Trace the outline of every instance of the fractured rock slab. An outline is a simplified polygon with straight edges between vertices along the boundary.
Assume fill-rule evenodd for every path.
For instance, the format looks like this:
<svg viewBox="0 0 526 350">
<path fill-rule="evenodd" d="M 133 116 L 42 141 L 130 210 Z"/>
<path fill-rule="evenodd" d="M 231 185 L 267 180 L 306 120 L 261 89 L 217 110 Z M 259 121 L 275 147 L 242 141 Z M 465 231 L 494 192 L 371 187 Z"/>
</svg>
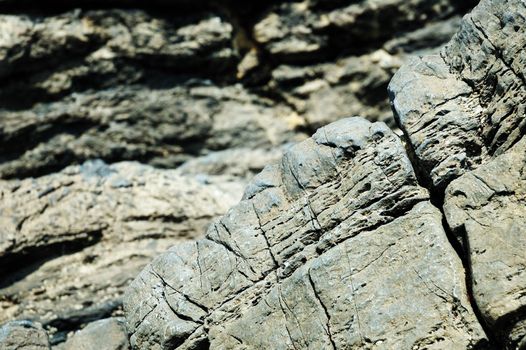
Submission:
<svg viewBox="0 0 526 350">
<path fill-rule="evenodd" d="M 371 123 L 360 118 L 347 118 L 319 129 L 313 137 L 291 148 L 277 165 L 269 166 L 250 183 L 241 202 L 210 226 L 205 239 L 176 246 L 148 265 L 130 286 L 125 298 L 125 311 L 132 346 L 137 349 L 187 349 L 209 345 L 211 349 L 228 348 L 386 348 L 475 348 L 486 343 L 487 339 L 468 301 L 462 264 L 448 241 L 441 224 L 441 213 L 429 203 L 427 191 L 418 185 L 410 162 L 398 137 L 382 123 Z"/>
</svg>

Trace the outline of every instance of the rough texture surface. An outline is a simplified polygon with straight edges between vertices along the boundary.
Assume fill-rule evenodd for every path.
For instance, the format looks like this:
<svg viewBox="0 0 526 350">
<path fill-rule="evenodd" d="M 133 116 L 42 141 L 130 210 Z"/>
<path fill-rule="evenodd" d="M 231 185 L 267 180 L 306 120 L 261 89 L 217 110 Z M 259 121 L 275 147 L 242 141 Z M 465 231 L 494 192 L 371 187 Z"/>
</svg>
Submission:
<svg viewBox="0 0 526 350">
<path fill-rule="evenodd" d="M 383 120 L 394 126 L 385 90 L 391 76 L 410 53 L 433 51 L 452 36 L 458 27 L 460 15 L 475 3 L 470 0 L 460 5 L 454 0 L 376 1 L 277 1 L 248 5 L 238 1 L 201 1 L 193 9 L 183 4 L 196 4 L 187 1 L 142 3 L 135 1 L 81 2 L 49 1 L 57 7 L 53 11 L 24 3 L 0 2 L 0 119 L 0 178 L 16 178 L 44 175 L 92 158 L 101 158 L 108 162 L 135 160 L 169 169 L 200 157 L 213 158 L 216 168 L 231 168 L 234 175 L 251 176 L 262 169 L 260 158 L 251 156 L 250 150 L 257 149 L 277 160 L 284 145 L 304 139 L 308 136 L 305 132 L 350 115 L 361 115 L 372 120 Z"/>
<path fill-rule="evenodd" d="M 92 322 L 83 329 L 73 334 L 63 346 L 61 349 L 66 350 L 127 350 L 130 348 L 127 334 L 123 318 L 108 318 Z"/>
<path fill-rule="evenodd" d="M 524 138 L 507 152 L 475 170 L 464 175 L 451 183 L 446 192 L 445 207 L 446 217 L 450 226 L 464 242 L 465 247 L 468 251 L 471 268 L 473 295 L 477 305 L 485 319 L 498 336 L 502 338 L 509 348 L 524 348 L 526 344 L 526 186 L 526 139 Z"/>
<path fill-rule="evenodd" d="M 47 327 L 58 331 L 57 342 L 67 332 L 88 322 L 120 312 L 121 300 L 124 288 L 151 259 L 178 241 L 193 239 L 201 236 L 210 220 L 223 213 L 241 198 L 242 187 L 238 183 L 226 182 L 219 178 L 203 178 L 201 182 L 177 175 L 174 170 L 160 170 L 134 163 L 121 163 L 109 166 L 99 161 L 71 167 L 59 173 L 35 179 L 0 182 L 0 220 L 2 227 L 0 235 L 0 266 L 2 278 L 0 286 L 0 322 L 15 318 L 37 319 Z"/>
<path fill-rule="evenodd" d="M 23 318 L 33 320 L 7 324 L 0 331 L 0 347 L 34 345 L 57 349 L 194 349 L 205 348 L 350 349 L 520 349 L 526 347 L 524 187 L 524 138 L 526 5 L 520 0 L 484 0 L 464 21 L 459 18 L 478 1 L 431 0 L 223 1 L 51 0 L 39 5 L 26 1 L 0 0 L 0 276 L 0 322 Z M 121 318 L 124 287 L 156 256 L 132 284 L 126 297 L 127 339 Z M 242 201 L 220 218 L 207 225 L 238 201 L 248 178 L 265 168 L 248 185 Z M 404 63 L 389 88 L 395 119 L 391 113 L 386 89 L 391 76 Z M 385 124 L 404 133 L 401 141 Z M 341 119 L 351 115 L 362 115 L 365 119 Z"/>
<path fill-rule="evenodd" d="M 4 350 L 51 350 L 47 334 L 40 324 L 29 321 L 11 321 L 0 326 L 0 348 Z"/>
<path fill-rule="evenodd" d="M 525 116 L 526 81 L 525 77 L 526 57 L 524 50 L 526 39 L 526 2 L 518 0 L 495 1 L 484 0 L 463 20 L 461 29 L 445 47 L 440 55 L 415 58 L 398 72 L 390 84 L 390 91 L 397 121 L 407 137 L 410 150 L 424 182 L 430 184 L 436 201 L 440 202 L 445 193 L 444 209 L 449 227 L 455 234 L 469 270 L 473 300 L 489 330 L 505 349 L 522 349 L 526 347 L 526 242 L 524 178 L 526 121 Z"/>
<path fill-rule="evenodd" d="M 429 203 L 428 191 L 418 186 L 411 164 L 398 137 L 382 123 L 371 123 L 358 117 L 341 120 L 318 130 L 313 137 L 291 148 L 277 165 L 268 167 L 248 185 L 243 201 L 210 226 L 205 239 L 175 247 L 152 262 L 131 285 L 125 300 L 125 309 L 132 346 L 139 349 L 189 349 L 210 344 L 210 348 L 361 348 L 365 347 L 422 349 L 428 346 L 465 349 L 484 345 L 486 338 L 468 302 L 463 268 L 442 227 L 440 212 Z"/>
<path fill-rule="evenodd" d="M 397 73 L 390 85 L 393 107 L 400 126 L 408 138 L 424 175 L 434 187 L 444 189 L 448 182 L 469 170 L 504 152 L 520 139 L 525 130 L 524 107 L 526 92 L 524 69 L 526 65 L 524 50 L 526 39 L 526 29 L 525 22 L 526 4 L 521 0 L 491 1 L 484 0 L 463 20 L 461 29 L 439 55 L 414 58 Z"/>
</svg>

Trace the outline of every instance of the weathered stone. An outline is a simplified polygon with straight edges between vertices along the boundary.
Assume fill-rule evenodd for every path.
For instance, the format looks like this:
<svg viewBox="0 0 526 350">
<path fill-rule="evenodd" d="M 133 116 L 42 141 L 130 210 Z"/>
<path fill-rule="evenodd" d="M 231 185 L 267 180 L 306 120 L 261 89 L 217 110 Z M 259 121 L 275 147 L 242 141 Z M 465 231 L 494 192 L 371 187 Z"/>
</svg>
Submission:
<svg viewBox="0 0 526 350">
<path fill-rule="evenodd" d="M 0 78 L 3 87 L 0 92 L 0 178 L 17 178 L 44 175 L 91 158 L 101 158 L 107 161 L 136 160 L 157 166 L 175 167 L 188 160 L 227 150 L 215 157 L 219 168 L 236 164 L 224 154 L 240 154 L 239 148 L 260 148 L 274 154 L 285 143 L 305 139 L 304 130 L 312 130 L 348 115 L 360 115 L 372 120 L 382 120 L 393 126 L 384 87 L 407 53 L 437 47 L 453 33 L 455 17 L 469 7 L 468 3 L 460 5 L 451 0 L 418 1 L 414 4 L 367 1 L 359 4 L 349 1 L 322 3 L 312 1 L 264 5 L 258 2 L 246 7 L 239 1 L 210 2 L 201 0 L 194 11 L 176 6 L 186 1 L 170 2 L 175 8 L 160 0 L 146 6 L 135 1 L 85 2 L 81 0 L 71 3 L 50 0 L 50 4 L 61 3 L 56 13 L 39 13 L 24 15 L 24 6 L 10 14 L 0 14 Z M 295 48 L 298 36 L 318 40 L 318 35 L 303 34 L 303 26 L 320 28 L 331 44 L 320 51 L 329 54 L 311 61 L 312 65 L 303 67 L 283 66 L 282 54 L 272 49 L 274 44 L 303 58 L 310 55 Z M 273 27 L 265 24 L 276 8 L 282 8 L 278 20 L 291 26 L 281 39 L 265 41 Z M 253 174 L 262 169 L 257 164 L 240 164 L 240 169 L 233 172 Z M 302 24 L 294 21 L 297 16 L 307 16 L 310 20 Z M 330 18 L 330 30 L 325 34 L 324 18 Z M 364 48 L 355 52 L 345 49 L 351 46 Z M 105 9 L 111 3 L 125 8 Z M 76 5 L 90 9 L 69 10 Z M 17 6 L 4 1 L 5 7 Z"/>
<path fill-rule="evenodd" d="M 25 320 L 21 321 L 12 321 L 0 326 L 0 348 L 3 350 L 51 350 L 47 334 L 40 324 Z"/>
<path fill-rule="evenodd" d="M 427 56 L 413 59 L 396 74 L 390 85 L 393 108 L 401 128 L 407 136 L 423 174 L 434 187 L 443 190 L 451 180 L 506 151 L 521 137 L 525 130 L 524 103 L 526 96 L 525 72 L 521 69 L 526 63 L 523 51 L 526 41 L 526 28 L 525 24 L 526 4 L 519 0 L 494 1 L 483 0 L 477 8 L 463 20 L 461 30 L 444 49 L 440 56 Z"/>
<path fill-rule="evenodd" d="M 302 62 L 331 57 L 335 51 L 360 52 L 365 52 L 378 43 L 392 38 L 395 34 L 409 30 L 424 23 L 449 17 L 460 11 L 474 5 L 474 1 L 466 1 L 461 4 L 457 2 L 445 0 L 418 0 L 409 2 L 401 0 L 383 1 L 369 0 L 356 2 L 342 0 L 340 1 L 295 1 L 276 4 L 272 10 L 254 26 L 254 38 L 260 44 L 276 59 L 287 62 Z"/>
<path fill-rule="evenodd" d="M 387 96 L 387 87 L 391 78 L 404 62 L 408 60 L 410 56 L 416 54 L 438 52 L 442 45 L 452 37 L 459 27 L 460 21 L 459 17 L 454 17 L 440 22 L 433 22 L 418 30 L 408 32 L 379 45 L 373 52 L 356 56 L 350 56 L 338 59 L 334 62 L 303 66 L 281 65 L 272 71 L 271 87 L 279 92 L 294 109 L 304 119 L 306 124 L 313 130 L 349 115 L 359 115 L 373 121 L 384 121 L 391 127 L 395 127 L 394 120 Z"/>
<path fill-rule="evenodd" d="M 461 29 L 445 47 L 440 56 L 427 56 L 414 59 L 397 73 L 390 86 L 393 106 L 400 126 L 406 135 L 422 178 L 433 187 L 437 203 L 445 192 L 444 208 L 448 225 L 456 234 L 470 270 L 470 280 L 474 301 L 489 329 L 506 349 L 523 349 L 526 345 L 526 244 L 524 174 L 526 146 L 524 136 L 526 129 L 525 109 L 526 89 L 524 47 L 526 43 L 526 2 L 517 0 L 483 0 L 462 22 Z"/>
<path fill-rule="evenodd" d="M 38 5 L 25 0 L 0 0 L 0 179 L 0 225 L 0 321 L 26 317 L 43 322 L 56 349 L 120 347 L 118 320 L 92 321 L 121 314 L 122 289 L 148 261 L 173 244 L 200 238 L 210 219 L 224 213 L 240 196 L 240 184 L 266 164 L 275 162 L 290 145 L 306 138 L 306 133 L 342 117 L 357 115 L 394 125 L 384 90 L 393 72 L 412 54 L 432 53 L 458 29 L 459 17 L 474 1 L 435 0 L 327 1 L 153 0 L 147 3 L 135 0 L 48 0 Z M 429 204 L 427 191 L 419 186 L 399 139 L 382 124 L 345 120 L 318 132 L 314 138 L 292 148 L 278 165 L 268 167 L 248 185 L 243 201 L 209 229 L 206 239 L 184 244 L 160 257 L 135 281 L 127 303 L 132 341 L 138 349 L 210 347 L 215 348 L 365 348 L 456 348 L 485 347 L 485 337 L 466 298 L 463 269 L 441 230 L 441 214 Z M 90 162 L 82 166 L 63 168 L 99 157 L 107 162 L 133 160 L 175 170 L 165 171 L 127 162 L 109 166 Z M 115 343 L 101 341 L 108 334 L 116 334 Z"/>
<path fill-rule="evenodd" d="M 210 226 L 205 239 L 175 247 L 152 262 L 131 285 L 125 299 L 125 309 L 132 346 L 138 349 L 189 349 L 209 344 L 211 348 L 360 348 L 371 346 L 382 348 L 475 348 L 486 343 L 486 338 L 468 302 L 463 267 L 442 229 L 440 212 L 429 203 L 427 191 L 418 186 L 411 164 L 398 137 L 382 123 L 371 123 L 359 118 L 347 118 L 319 129 L 313 137 L 291 148 L 277 165 L 268 167 L 249 184 L 242 201 Z"/>
<path fill-rule="evenodd" d="M 0 322 L 15 318 L 28 318 L 37 319 L 53 331 L 65 332 L 76 329 L 86 322 L 110 316 L 119 310 L 124 288 L 153 257 L 167 249 L 176 242 L 200 237 L 211 219 L 223 213 L 241 197 L 242 185 L 235 182 L 215 181 L 211 178 L 206 185 L 188 177 L 182 177 L 173 170 L 160 170 L 134 163 L 121 163 L 109 166 L 99 161 L 67 168 L 59 173 L 35 179 L 0 182 L 2 197 L 0 205 L 0 266 L 2 278 L 0 289 Z"/>
<path fill-rule="evenodd" d="M 526 344 L 526 171 L 526 138 L 523 139 L 504 154 L 453 181 L 447 188 L 444 208 L 448 224 L 457 233 L 469 255 L 473 294 L 477 306 L 492 330 L 502 338 L 509 349 L 522 349 Z"/>
<path fill-rule="evenodd" d="M 129 343 L 123 318 L 109 318 L 96 321 L 91 323 L 81 330 L 75 333 L 67 340 L 62 349 L 65 350 L 126 350 L 130 349 Z"/>
<path fill-rule="evenodd" d="M 75 89 L 75 84 L 95 84 L 110 78 L 117 82 L 122 81 L 135 81 L 142 77 L 148 70 L 158 70 L 164 68 L 172 68 L 176 71 L 184 71 L 213 65 L 215 73 L 222 72 L 229 67 L 235 66 L 236 52 L 232 47 L 233 27 L 218 15 L 204 14 L 173 18 L 166 18 L 162 16 L 153 16 L 142 10 L 117 10 L 82 11 L 78 10 L 64 13 L 56 16 L 42 16 L 0 15 L 0 29 L 3 34 L 0 40 L 0 79 L 4 80 L 21 72 L 34 73 L 27 82 L 13 81 L 15 91 L 18 84 L 35 94 L 39 92 L 49 97 Z M 90 82 L 87 77 L 98 78 Z"/>
<path fill-rule="evenodd" d="M 31 111 L 4 111 L 0 128 L 0 145 L 6 153 L 0 157 L 0 177 L 8 178 L 44 174 L 71 164 L 94 158 L 101 158 L 107 161 L 138 160 L 162 167 L 174 167 L 194 157 L 221 150 L 246 147 L 266 149 L 304 138 L 303 134 L 294 132 L 294 125 L 286 118 L 293 115 L 290 109 L 271 105 L 270 101 L 255 97 L 239 86 L 221 88 L 211 85 L 178 86 L 171 89 L 146 89 L 136 86 L 72 95 L 58 102 L 37 104 Z"/>
</svg>

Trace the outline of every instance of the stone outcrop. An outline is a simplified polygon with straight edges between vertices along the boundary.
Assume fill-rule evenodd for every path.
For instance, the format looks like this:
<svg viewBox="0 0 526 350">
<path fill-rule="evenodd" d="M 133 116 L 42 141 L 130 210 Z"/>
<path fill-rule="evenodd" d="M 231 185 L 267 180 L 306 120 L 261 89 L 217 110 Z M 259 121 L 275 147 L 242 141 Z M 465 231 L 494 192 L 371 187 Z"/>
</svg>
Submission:
<svg viewBox="0 0 526 350">
<path fill-rule="evenodd" d="M 368 347 L 391 348 L 423 348 L 429 345 L 475 349 L 488 341 L 468 301 L 463 268 L 442 227 L 442 213 L 430 204 L 427 190 L 418 185 L 412 166 L 398 137 L 384 123 L 371 123 L 359 117 L 341 120 L 318 130 L 313 137 L 291 148 L 277 165 L 268 167 L 249 184 L 242 201 L 210 226 L 205 239 L 175 247 L 153 261 L 133 282 L 124 302 L 132 347 L 140 349 L 190 349 L 209 344 L 210 348 L 359 348 Z"/>
<path fill-rule="evenodd" d="M 408 139 L 411 152 L 424 181 L 434 189 L 436 199 L 440 201 L 445 192 L 444 208 L 448 225 L 459 241 L 469 269 L 474 301 L 490 331 L 509 349 L 523 349 L 526 345 L 526 237 L 524 191 L 525 119 L 524 100 L 526 96 L 524 45 L 526 41 L 526 3 L 518 0 L 497 1 L 483 0 L 463 21 L 461 29 L 441 52 L 440 56 L 426 56 L 414 59 L 397 73 L 390 85 L 393 106 L 398 122 Z"/>
<path fill-rule="evenodd" d="M 56 333 L 53 343 L 62 339 L 68 331 L 75 329 L 90 321 L 120 313 L 124 288 L 151 259 L 179 241 L 195 239 L 201 236 L 210 220 L 223 213 L 241 197 L 242 185 L 211 177 L 200 181 L 178 175 L 174 170 L 160 170 L 135 163 L 122 163 L 110 165 L 97 161 L 67 168 L 62 172 L 35 179 L 16 181 L 1 181 L 0 221 L 2 225 L 0 236 L 0 267 L 2 278 L 0 289 L 0 323 L 13 319 L 36 319 Z"/>
<path fill-rule="evenodd" d="M 525 57 L 524 53 L 526 4 L 523 0 L 484 0 L 461 21 L 461 15 L 475 3 L 440 0 L 391 1 L 305 0 L 247 4 L 236 0 L 190 2 L 154 0 L 146 6 L 134 0 L 99 2 L 49 0 L 56 10 L 29 9 L 29 2 L 0 1 L 0 198 L 0 323 L 0 348 L 120 350 L 129 349 L 526 349 L 526 220 Z M 388 81 L 401 65 L 389 86 L 390 106 L 386 99 Z M 247 179 L 262 169 L 249 183 L 238 205 Z"/>
<path fill-rule="evenodd" d="M 46 6 L 29 6 L 27 2 L 0 1 L 0 80 L 2 87 L 0 94 L 0 178 L 19 178 L 45 175 L 96 157 L 111 162 L 134 160 L 160 167 L 172 168 L 196 159 L 213 160 L 215 169 L 229 168 L 233 174 L 249 177 L 262 169 L 262 158 L 252 156 L 251 150 L 265 151 L 264 164 L 277 161 L 283 146 L 304 139 L 318 127 L 350 115 L 361 115 L 371 120 L 383 120 L 393 126 L 385 89 L 390 78 L 409 53 L 434 50 L 451 37 L 458 27 L 460 16 L 475 2 L 470 0 L 460 5 L 451 0 L 415 1 L 368 1 L 358 4 L 352 1 L 318 1 L 254 3 L 250 6 L 240 1 L 153 1 L 147 4 L 136 1 L 49 1 L 45 4 L 54 5 L 53 12 Z"/>
</svg>

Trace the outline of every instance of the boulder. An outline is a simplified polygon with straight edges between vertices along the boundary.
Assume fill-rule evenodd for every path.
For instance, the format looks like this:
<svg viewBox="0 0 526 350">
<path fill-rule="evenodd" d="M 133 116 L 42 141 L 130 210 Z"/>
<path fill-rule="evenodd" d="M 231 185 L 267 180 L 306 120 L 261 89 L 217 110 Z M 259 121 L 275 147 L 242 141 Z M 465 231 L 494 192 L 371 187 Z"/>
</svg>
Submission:
<svg viewBox="0 0 526 350">
<path fill-rule="evenodd" d="M 65 343 L 62 348 L 64 350 L 129 350 L 130 348 L 125 326 L 123 318 L 109 318 L 107 319 L 102 319 L 89 324 L 81 330 L 74 333 Z"/>
<path fill-rule="evenodd" d="M 272 348 L 276 349 L 305 348 L 453 348 L 461 349 L 483 347 L 488 341 L 469 303 L 462 263 L 449 242 L 442 226 L 442 214 L 430 204 L 427 190 L 420 187 L 400 139 L 383 123 L 372 123 L 360 118 L 346 118 L 320 129 L 309 139 L 292 147 L 278 164 L 266 167 L 247 187 L 243 200 L 210 226 L 204 239 L 176 246 L 157 258 L 143 270 L 130 286 L 125 297 L 125 312 L 132 346 L 136 349 L 191 349 L 208 346 L 212 349 Z"/>
</svg>

